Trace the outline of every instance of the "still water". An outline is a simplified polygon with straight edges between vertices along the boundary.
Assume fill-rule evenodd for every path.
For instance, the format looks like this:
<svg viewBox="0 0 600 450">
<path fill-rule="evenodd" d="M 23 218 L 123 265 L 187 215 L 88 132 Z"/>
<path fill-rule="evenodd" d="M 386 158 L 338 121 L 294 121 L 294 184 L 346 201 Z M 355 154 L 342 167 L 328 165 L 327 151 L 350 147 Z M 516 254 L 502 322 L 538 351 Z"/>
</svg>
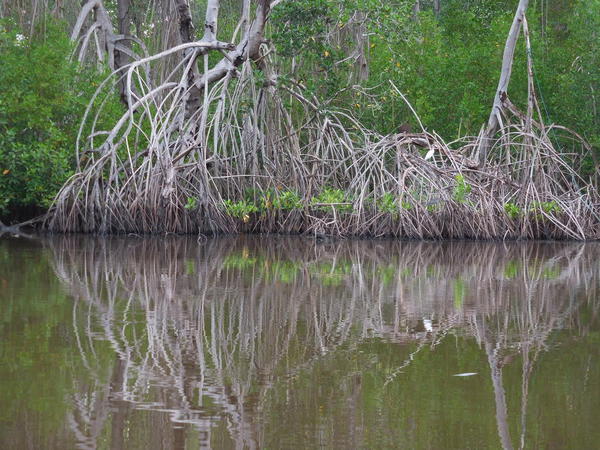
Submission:
<svg viewBox="0 0 600 450">
<path fill-rule="evenodd" d="M 361 448 L 474 449 L 560 448 L 589 449 L 600 446 L 600 243 L 502 243 L 363 241 L 318 242 L 301 237 L 135 238 L 95 238 L 70 236 L 36 240 L 0 239 L 0 448 L 7 449 Z"/>
</svg>

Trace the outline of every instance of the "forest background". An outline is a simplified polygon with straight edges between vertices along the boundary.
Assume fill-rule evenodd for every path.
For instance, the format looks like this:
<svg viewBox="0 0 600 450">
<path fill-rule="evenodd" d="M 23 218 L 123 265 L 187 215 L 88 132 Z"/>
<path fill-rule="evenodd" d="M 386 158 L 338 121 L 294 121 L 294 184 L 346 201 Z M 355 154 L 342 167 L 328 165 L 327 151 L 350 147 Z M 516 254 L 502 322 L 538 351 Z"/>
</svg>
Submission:
<svg viewBox="0 0 600 450">
<path fill-rule="evenodd" d="M 494 97 L 506 37 L 518 2 L 495 0 L 438 0 L 434 1 L 332 0 L 281 1 L 273 11 L 264 33 L 277 57 L 277 70 L 280 80 L 290 79 L 302 86 L 305 94 L 332 108 L 347 111 L 365 127 L 383 134 L 396 133 L 400 129 L 418 129 L 416 118 L 393 86 L 397 87 L 411 103 L 427 130 L 435 130 L 447 143 L 466 135 L 477 135 L 489 114 Z M 90 58 L 78 61 L 70 35 L 83 3 L 78 1 L 2 0 L 0 14 L 0 218 L 25 219 L 45 211 L 76 166 L 75 146 L 81 119 L 98 86 L 109 72 L 106 62 Z M 532 45 L 531 54 L 537 93 L 545 123 L 558 123 L 575 130 L 589 142 L 595 155 L 600 155 L 600 120 L 598 98 L 600 87 L 600 0 L 534 0 L 529 7 L 528 16 Z M 107 12 L 119 29 L 137 37 L 131 48 L 140 52 L 142 43 L 150 55 L 180 44 L 176 4 L 170 0 L 132 1 L 128 3 L 127 24 L 120 23 L 117 1 L 104 1 Z M 512 102 L 525 111 L 527 102 L 526 50 L 518 44 L 510 88 Z M 218 33 L 229 37 L 238 22 L 240 1 L 221 0 Z M 116 88 L 106 103 L 96 128 L 110 128 L 126 110 Z M 203 24 L 206 11 L 206 1 L 190 1 L 193 22 Z M 592 156 L 583 164 L 582 175 L 589 175 L 595 170 Z M 198 27 L 196 39 L 201 39 L 202 27 Z"/>
</svg>

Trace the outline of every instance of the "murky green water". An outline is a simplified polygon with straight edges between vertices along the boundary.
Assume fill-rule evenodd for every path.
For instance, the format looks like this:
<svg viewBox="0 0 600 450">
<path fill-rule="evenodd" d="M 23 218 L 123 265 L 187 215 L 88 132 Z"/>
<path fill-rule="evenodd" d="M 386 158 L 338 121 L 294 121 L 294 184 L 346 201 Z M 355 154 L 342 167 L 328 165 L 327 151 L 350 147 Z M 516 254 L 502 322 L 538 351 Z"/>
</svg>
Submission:
<svg viewBox="0 0 600 450">
<path fill-rule="evenodd" d="M 304 238 L 245 236 L 203 240 L 169 237 L 165 239 L 60 237 L 35 241 L 0 239 L 0 449 L 101 448 L 126 449 L 267 448 L 578 448 L 597 448 L 600 437 L 600 245 L 564 243 L 412 243 L 392 241 L 317 242 Z"/>
</svg>

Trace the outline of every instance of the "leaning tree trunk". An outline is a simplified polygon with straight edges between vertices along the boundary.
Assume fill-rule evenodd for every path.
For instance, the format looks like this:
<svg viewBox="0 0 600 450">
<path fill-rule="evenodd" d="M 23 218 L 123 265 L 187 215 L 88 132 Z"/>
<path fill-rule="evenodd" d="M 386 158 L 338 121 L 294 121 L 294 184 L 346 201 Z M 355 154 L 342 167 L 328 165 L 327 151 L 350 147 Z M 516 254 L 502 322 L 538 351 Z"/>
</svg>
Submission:
<svg viewBox="0 0 600 450">
<path fill-rule="evenodd" d="M 187 77 L 188 87 L 185 116 L 186 120 L 193 116 L 201 107 L 201 88 L 197 86 L 197 82 L 200 77 L 196 61 L 199 51 L 195 48 L 190 48 L 183 51 L 184 58 L 191 57 L 191 62 L 192 68 L 188 73 Z M 188 0 L 176 0 L 176 4 L 179 17 L 179 30 L 180 40 L 182 44 L 190 43 L 195 41 L 195 28 L 192 19 Z"/>
<path fill-rule="evenodd" d="M 500 77 L 492 109 L 489 117 L 487 126 L 480 140 L 478 151 L 478 159 L 480 165 L 484 165 L 495 134 L 501 128 L 502 120 L 502 114 L 505 110 L 508 98 L 507 92 L 510 80 L 516 45 L 518 38 L 528 5 L 529 0 L 520 0 L 513 21 L 505 46 Z"/>
<path fill-rule="evenodd" d="M 122 40 L 123 50 L 115 49 L 114 54 L 115 69 L 121 69 L 128 65 L 131 61 L 130 55 L 132 46 L 130 40 L 125 38 L 131 35 L 131 18 L 130 14 L 131 4 L 131 0 L 118 0 L 117 4 L 118 28 L 118 32 L 124 39 Z M 126 106 L 128 106 L 125 77 L 123 76 L 119 82 L 119 92 L 121 100 Z"/>
</svg>

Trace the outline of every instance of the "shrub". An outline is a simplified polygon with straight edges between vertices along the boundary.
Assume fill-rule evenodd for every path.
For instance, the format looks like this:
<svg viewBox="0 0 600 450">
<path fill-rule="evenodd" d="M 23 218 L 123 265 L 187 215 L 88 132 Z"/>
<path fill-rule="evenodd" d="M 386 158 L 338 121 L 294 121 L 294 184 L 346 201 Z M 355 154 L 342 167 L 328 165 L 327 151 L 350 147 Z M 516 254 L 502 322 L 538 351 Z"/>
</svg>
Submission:
<svg viewBox="0 0 600 450">
<path fill-rule="evenodd" d="M 224 200 L 224 206 L 226 213 L 232 217 L 239 218 L 245 223 L 249 222 L 250 218 L 250 214 L 255 213 L 259 211 L 258 207 L 254 204 L 247 200 L 243 200 L 236 202 L 229 200 Z"/>
<path fill-rule="evenodd" d="M 378 209 L 382 212 L 390 214 L 395 215 L 397 214 L 399 209 L 396 199 L 393 194 L 389 193 L 385 193 L 377 202 Z"/>
<path fill-rule="evenodd" d="M 562 212 L 562 210 L 558 204 L 554 201 L 549 201 L 547 202 L 533 202 L 531 208 L 531 212 L 542 211 L 548 214 L 556 214 Z"/>
<path fill-rule="evenodd" d="M 455 176 L 456 185 L 453 191 L 453 199 L 458 203 L 464 204 L 468 195 L 471 191 L 471 186 L 465 181 L 464 176 L 459 174 Z"/>
<path fill-rule="evenodd" d="M 348 200 L 345 192 L 339 189 L 325 188 L 319 195 L 311 199 L 311 205 L 315 207 L 318 211 L 328 212 L 332 210 L 332 208 L 341 212 L 352 212 L 353 206 Z"/>
<path fill-rule="evenodd" d="M 62 185 L 73 172 L 76 140 L 80 121 L 86 106 L 102 74 L 84 69 L 68 61 L 71 44 L 66 34 L 62 31 L 60 23 L 47 18 L 44 36 L 28 37 L 8 21 L 0 22 L 0 52 L 2 59 L 0 66 L 0 144 L 0 214 L 15 214 L 24 209 L 46 209 Z M 116 109 L 120 108 L 115 95 Z"/>
<path fill-rule="evenodd" d="M 510 202 L 504 204 L 504 209 L 507 215 L 513 220 L 517 219 L 522 213 L 522 211 L 520 207 L 514 203 Z"/>
<path fill-rule="evenodd" d="M 301 199 L 298 193 L 294 191 L 281 191 L 273 200 L 273 207 L 278 210 L 289 211 L 302 208 L 302 204 Z"/>
</svg>

